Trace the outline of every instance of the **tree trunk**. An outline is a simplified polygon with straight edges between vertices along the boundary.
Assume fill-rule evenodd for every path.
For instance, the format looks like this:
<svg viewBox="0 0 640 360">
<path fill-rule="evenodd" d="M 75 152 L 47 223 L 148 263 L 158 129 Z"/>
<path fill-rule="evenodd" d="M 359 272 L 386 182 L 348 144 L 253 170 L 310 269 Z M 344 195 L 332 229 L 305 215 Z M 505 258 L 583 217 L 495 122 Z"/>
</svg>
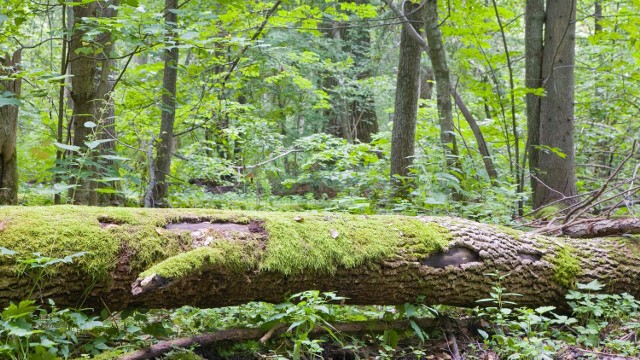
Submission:
<svg viewBox="0 0 640 360">
<path fill-rule="evenodd" d="M 440 139 L 445 151 L 447 166 L 456 171 L 461 171 L 458 159 L 459 155 L 455 134 L 455 130 L 453 120 L 453 111 L 451 99 L 452 90 L 449 69 L 447 63 L 446 56 L 438 19 L 438 9 L 437 0 L 427 0 L 424 5 L 425 7 L 424 13 L 425 31 L 428 47 L 427 51 L 432 63 L 435 77 L 436 85 L 437 102 L 440 130 Z"/>
<path fill-rule="evenodd" d="M 19 109 L 17 104 L 9 104 L 0 107 L 0 205 L 15 205 L 18 201 L 18 174 L 16 144 L 18 117 L 18 113 Z M 7 76 L 16 72 L 21 60 L 21 50 L 17 50 L 11 55 L 7 55 L 3 58 L 0 58 L 0 63 L 5 69 L 0 69 L 0 75 Z M 20 94 L 21 90 L 21 80 L 19 78 L 0 81 L 0 92 L 7 92 L 16 97 L 15 101 Z"/>
<path fill-rule="evenodd" d="M 92 179 L 95 167 L 83 164 L 91 158 L 91 152 L 85 144 L 94 131 L 93 127 L 86 126 L 87 122 L 95 122 L 95 115 L 97 111 L 95 78 L 97 70 L 93 47 L 84 43 L 83 38 L 88 30 L 84 27 L 83 18 L 92 18 L 96 16 L 98 2 L 92 2 L 85 4 L 79 4 L 72 7 L 74 22 L 74 28 L 70 46 L 70 67 L 72 88 L 71 95 L 73 102 L 73 120 L 72 125 L 73 133 L 72 144 L 80 147 L 79 153 L 70 155 L 75 161 L 76 165 L 68 170 L 74 177 L 69 179 L 75 187 L 69 193 L 72 202 L 76 204 L 97 205 L 97 194 L 95 190 L 95 183 Z"/>
<path fill-rule="evenodd" d="M 99 145 L 98 149 L 101 155 L 115 155 L 116 151 L 115 112 L 115 105 L 112 97 L 113 85 L 112 79 L 114 62 L 111 55 L 115 50 L 115 46 L 111 33 L 106 32 L 99 35 L 97 41 L 102 45 L 102 50 L 97 61 L 98 73 L 96 88 L 96 98 L 98 101 L 97 112 L 95 116 L 99 127 L 99 138 L 105 140 L 112 140 Z M 102 18 L 113 18 L 117 16 L 120 0 L 111 0 L 99 3 L 99 16 Z M 103 168 L 99 172 L 99 178 L 118 177 L 118 167 L 116 162 L 112 160 L 100 159 L 101 164 Z M 121 199 L 116 193 L 106 192 L 99 195 L 98 203 L 105 205 L 116 205 L 120 203 Z M 119 186 L 116 181 L 100 184 L 99 187 L 114 190 Z"/>
<path fill-rule="evenodd" d="M 490 178 L 493 179 L 497 177 L 494 165 L 487 146 L 481 131 L 475 119 L 469 111 L 462 99 L 453 87 L 450 85 L 451 94 L 454 98 L 456 104 L 460 109 L 465 119 L 469 124 L 472 129 L 478 145 L 478 149 L 483 158 L 486 170 Z M 392 0 L 383 0 L 403 22 L 403 29 L 407 31 L 414 40 L 416 40 L 423 50 L 429 52 L 429 46 L 415 29 L 409 25 L 409 23 L 404 13 L 393 4 Z M 423 86 L 421 83 L 421 91 Z M 423 95 L 421 92 L 421 98 Z"/>
<path fill-rule="evenodd" d="M 199 209 L 129 209 L 62 206 L 57 207 L 6 207 L 0 215 L 0 245 L 19 252 L 12 257 L 0 255 L 0 306 L 26 298 L 33 291 L 33 297 L 40 300 L 53 299 L 58 307 L 107 307 L 114 311 L 128 307 L 165 308 L 186 305 L 209 307 L 235 305 L 253 301 L 281 302 L 289 294 L 306 290 L 335 291 L 351 304 L 393 304 L 414 303 L 424 296 L 424 303 L 474 307 L 478 299 L 487 298 L 495 279 L 485 275 L 491 273 L 509 274 L 502 284 L 508 291 L 523 295 L 512 299 L 520 305 L 563 305 L 566 292 L 578 282 L 601 281 L 611 293 L 627 292 L 640 297 L 640 242 L 618 238 L 570 239 L 539 236 L 465 220 L 441 217 L 361 216 L 337 214 L 249 213 Z M 15 260 L 34 258 L 33 250 L 54 259 L 82 255 L 43 269 L 44 275 L 36 268 L 26 269 Z"/>
<path fill-rule="evenodd" d="M 403 27 L 401 33 L 399 61 L 397 79 L 394 122 L 392 132 L 391 155 L 391 180 L 395 188 L 396 196 L 407 197 L 409 190 L 406 181 L 414 155 L 416 126 L 419 94 L 420 88 L 420 62 L 422 50 L 420 43 L 410 35 L 409 31 Z M 404 13 L 414 30 L 419 34 L 422 24 L 422 13 L 420 3 L 404 2 Z"/>
<path fill-rule="evenodd" d="M 161 127 L 159 136 L 160 141 L 157 147 L 157 154 L 155 170 L 156 172 L 156 184 L 150 184 L 153 188 L 152 207 L 167 207 L 168 187 L 168 183 L 167 179 L 171 168 L 171 158 L 173 151 L 173 131 L 175 119 L 177 74 L 179 57 L 179 50 L 177 46 L 176 34 L 173 30 L 177 24 L 177 16 L 176 12 L 178 5 L 177 0 L 165 0 L 165 23 L 169 33 L 165 53 L 165 59 L 163 81 Z"/>
<path fill-rule="evenodd" d="M 539 151 L 538 147 L 540 143 L 539 135 L 540 121 L 540 101 L 541 97 L 531 92 L 542 87 L 542 65 L 543 37 L 545 13 L 544 6 L 544 0 L 526 0 L 525 19 L 525 85 L 529 90 L 526 96 L 526 106 L 528 137 L 525 152 L 528 153 L 530 173 L 535 175 L 539 166 L 538 160 L 539 156 Z M 536 189 L 538 183 L 533 175 L 531 178 L 531 185 L 532 189 Z"/>
<path fill-rule="evenodd" d="M 533 205 L 535 209 L 557 202 L 568 206 L 576 202 L 575 152 L 573 136 L 574 130 L 574 81 L 576 0 L 568 1 L 557 1 L 549 0 L 546 7 L 545 30 L 542 58 L 541 84 L 545 91 L 545 96 L 540 99 L 539 128 L 531 131 L 538 131 L 538 142 L 531 142 L 531 152 L 536 154 L 534 159 L 537 163 L 537 168 L 532 168 L 533 178 Z"/>
</svg>

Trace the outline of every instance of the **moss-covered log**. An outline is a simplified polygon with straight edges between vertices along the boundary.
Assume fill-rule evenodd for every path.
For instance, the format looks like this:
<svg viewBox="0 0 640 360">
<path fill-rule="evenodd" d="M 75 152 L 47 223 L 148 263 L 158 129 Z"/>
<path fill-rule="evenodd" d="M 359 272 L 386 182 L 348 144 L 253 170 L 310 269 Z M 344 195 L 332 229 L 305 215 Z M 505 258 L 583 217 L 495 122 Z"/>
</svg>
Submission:
<svg viewBox="0 0 640 360">
<path fill-rule="evenodd" d="M 522 305 L 561 304 L 567 290 L 577 282 L 587 282 L 596 279 L 605 284 L 609 292 L 627 292 L 640 298 L 640 242 L 634 239 L 604 238 L 581 240 L 535 236 L 504 228 L 454 218 L 383 216 L 365 216 L 334 214 L 236 212 L 195 209 L 133 209 L 60 206 L 56 207 L 0 207 L 0 306 L 28 297 L 54 300 L 58 306 L 109 308 L 115 310 L 131 306 L 153 308 L 186 305 L 209 307 L 232 305 L 255 301 L 281 302 L 289 294 L 305 290 L 336 291 L 354 304 L 396 304 L 421 300 L 428 304 L 475 306 L 475 300 L 487 297 L 494 280 L 484 274 L 495 272 L 511 273 L 502 284 L 510 291 L 522 294 L 517 300 Z M 42 268 L 47 261 L 55 264 Z M 78 256 L 59 261 L 74 254 Z"/>
</svg>

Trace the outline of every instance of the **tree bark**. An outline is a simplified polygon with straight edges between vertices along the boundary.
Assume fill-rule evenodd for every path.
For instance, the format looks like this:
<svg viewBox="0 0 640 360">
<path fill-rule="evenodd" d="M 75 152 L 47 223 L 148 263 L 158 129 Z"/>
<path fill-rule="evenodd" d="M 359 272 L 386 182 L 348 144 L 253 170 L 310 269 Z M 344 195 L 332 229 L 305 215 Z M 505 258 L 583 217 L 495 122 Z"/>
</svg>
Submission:
<svg viewBox="0 0 640 360">
<path fill-rule="evenodd" d="M 445 151 L 447 166 L 456 171 L 461 171 L 458 159 L 459 153 L 457 145 L 454 125 L 453 120 L 453 109 L 451 99 L 452 93 L 450 75 L 438 19 L 438 7 L 437 0 L 426 0 L 424 4 L 425 8 L 424 13 L 425 31 L 428 47 L 427 51 L 432 63 L 435 77 L 436 85 L 437 102 L 440 130 L 440 139 Z"/>
<path fill-rule="evenodd" d="M 539 120 L 532 119 L 530 131 L 537 132 L 537 143 L 534 134 L 529 138 L 534 140 L 530 143 L 533 161 L 538 164 L 530 164 L 533 176 L 533 205 L 535 209 L 557 202 L 569 206 L 575 203 L 577 193 L 575 171 L 574 126 L 574 82 L 576 1 L 558 1 L 548 0 L 545 13 L 544 41 L 542 51 L 541 84 L 545 91 L 545 96 L 540 99 Z M 531 55 L 535 55 L 532 48 Z"/>
<path fill-rule="evenodd" d="M 474 307 L 478 299 L 487 298 L 495 281 L 488 273 L 510 274 L 502 284 L 509 292 L 523 294 L 512 300 L 521 305 L 563 305 L 566 291 L 577 282 L 584 283 L 597 280 L 606 285 L 606 291 L 613 293 L 627 292 L 640 298 L 640 242 L 618 238 L 571 239 L 540 236 L 460 219 L 441 217 L 362 216 L 331 214 L 249 213 L 188 209 L 129 209 L 62 206 L 58 207 L 5 207 L 0 217 L 0 245 L 20 252 L 12 257 L 0 256 L 0 306 L 26 298 L 34 290 L 33 297 L 43 301 L 51 297 L 59 307 L 107 307 L 115 311 L 131 306 L 151 308 L 167 308 L 185 305 L 212 307 L 235 305 L 253 301 L 282 302 L 288 294 L 308 290 L 335 291 L 351 304 L 393 304 L 414 303 L 424 296 L 424 303 Z M 55 259 L 86 251 L 90 253 L 46 269 L 43 277 L 38 275 L 38 268 L 26 269 L 16 264 L 16 259 L 34 258 L 33 250 Z"/>
<path fill-rule="evenodd" d="M 497 178 L 497 173 L 487 146 L 481 131 L 475 119 L 469 111 L 462 99 L 453 86 L 450 86 L 451 92 L 451 96 L 453 96 L 457 106 L 461 111 L 465 119 L 473 131 L 474 135 L 478 144 L 478 150 L 483 157 L 483 161 L 485 165 L 485 169 L 491 179 Z M 403 22 L 403 29 L 407 31 L 420 45 L 424 51 L 429 52 L 429 47 L 427 43 L 415 29 L 416 28 L 411 27 L 403 12 L 396 7 L 391 0 L 383 0 Z M 421 82 L 421 99 L 423 95 L 422 92 L 423 85 Z"/>
<path fill-rule="evenodd" d="M 536 95 L 531 91 L 542 88 L 542 62 L 544 22 L 545 17 L 544 0 L 526 0 L 525 19 L 525 85 L 529 90 L 526 96 L 526 106 L 528 137 L 525 151 L 528 155 L 530 174 L 536 174 L 539 166 L 538 160 L 539 156 L 539 149 L 536 148 L 540 143 L 540 137 L 539 133 L 540 123 L 540 102 L 541 96 Z M 537 180 L 532 175 L 531 180 L 531 186 L 534 190 L 537 185 Z"/>
<path fill-rule="evenodd" d="M 419 42 L 411 36 L 407 29 L 403 27 L 401 33 L 399 61 L 397 79 L 394 122 L 392 132 L 391 155 L 391 180 L 396 190 L 396 196 L 407 197 L 409 188 L 404 179 L 408 176 L 415 150 L 415 138 L 420 82 L 420 63 L 422 48 Z M 412 28 L 419 34 L 422 24 L 422 13 L 420 4 L 411 2 L 405 2 L 403 10 Z"/>
<path fill-rule="evenodd" d="M 92 46 L 86 44 L 84 39 L 87 29 L 82 18 L 96 18 L 97 2 L 91 2 L 86 4 L 80 4 L 72 6 L 74 28 L 70 45 L 70 68 L 72 88 L 71 95 L 73 102 L 72 128 L 73 132 L 72 144 L 80 147 L 79 153 L 70 155 L 77 161 L 75 167 L 69 169 L 69 173 L 75 175 L 70 180 L 76 187 L 70 190 L 69 194 L 72 202 L 76 204 L 97 205 L 97 194 L 94 189 L 96 184 L 92 179 L 95 167 L 80 164 L 90 159 L 91 153 L 85 143 L 93 132 L 94 128 L 84 125 L 89 121 L 94 122 L 97 111 L 95 78 L 97 69 Z"/>
<path fill-rule="evenodd" d="M 102 50 L 97 61 L 98 71 L 96 90 L 96 98 L 98 101 L 97 112 L 95 116 L 99 127 L 99 138 L 105 140 L 112 140 L 99 145 L 98 149 L 101 155 L 115 155 L 116 151 L 115 110 L 115 105 L 112 95 L 114 83 L 112 79 L 114 62 L 112 58 L 112 54 L 115 50 L 115 45 L 111 32 L 106 32 L 99 35 L 97 41 L 101 44 Z M 113 18 L 117 17 L 120 0 L 111 0 L 110 1 L 100 2 L 99 7 L 98 16 L 102 18 Z M 100 159 L 103 168 L 99 173 L 100 178 L 118 177 L 118 165 L 114 160 Z M 101 193 L 98 198 L 99 203 L 105 205 L 116 205 L 121 203 L 122 198 L 115 193 Z M 98 186 L 104 188 L 116 189 L 118 185 L 116 181 L 106 182 Z"/>
<path fill-rule="evenodd" d="M 159 136 L 160 140 L 157 148 L 155 172 L 156 170 L 156 183 L 153 190 L 152 203 L 152 207 L 167 207 L 168 187 L 168 178 L 171 168 L 171 158 L 173 151 L 173 139 L 176 105 L 176 96 L 177 74 L 179 58 L 179 50 L 177 46 L 177 41 L 174 29 L 177 24 L 177 16 L 176 11 L 178 7 L 178 0 L 165 0 L 165 22 L 168 32 L 169 30 L 167 47 L 164 54 L 165 58 L 163 81 L 162 102 L 161 127 Z"/>
<path fill-rule="evenodd" d="M 15 205 L 18 201 L 18 174 L 16 144 L 18 117 L 18 113 L 19 109 L 17 105 L 11 104 L 9 105 L 0 106 L 0 205 Z M 11 55 L 7 55 L 3 58 L 0 58 L 0 65 L 5 68 L 0 70 L 0 74 L 6 76 L 16 73 L 21 60 L 21 50 L 17 50 Z M 19 78 L 0 81 L 0 92 L 8 92 L 17 98 L 21 92 L 21 80 Z"/>
</svg>

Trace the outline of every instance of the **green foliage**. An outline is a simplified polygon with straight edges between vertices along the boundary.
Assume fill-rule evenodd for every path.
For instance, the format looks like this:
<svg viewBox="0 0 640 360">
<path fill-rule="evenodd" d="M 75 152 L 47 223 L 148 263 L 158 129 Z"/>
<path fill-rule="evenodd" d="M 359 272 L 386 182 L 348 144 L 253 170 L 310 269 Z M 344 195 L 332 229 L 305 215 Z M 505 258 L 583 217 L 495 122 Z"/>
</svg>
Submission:
<svg viewBox="0 0 640 360">
<path fill-rule="evenodd" d="M 516 303 L 503 301 L 503 296 L 516 294 L 506 294 L 499 283 L 505 277 L 492 274 L 497 279 L 489 298 L 479 301 L 495 304 L 492 306 L 475 310 L 477 314 L 490 320 L 492 324 L 490 332 L 479 329 L 479 334 L 485 339 L 485 345 L 509 359 L 550 359 L 565 345 L 578 345 L 601 351 L 610 351 L 636 357 L 640 352 L 633 338 L 640 332 L 640 302 L 627 294 L 612 295 L 606 294 L 594 294 L 590 292 L 602 290 L 604 286 L 596 281 L 586 284 L 577 284 L 578 291 L 570 290 L 566 297 L 573 312 L 573 317 L 555 314 L 555 306 L 545 306 L 534 309 L 524 308 L 514 308 Z"/>
</svg>

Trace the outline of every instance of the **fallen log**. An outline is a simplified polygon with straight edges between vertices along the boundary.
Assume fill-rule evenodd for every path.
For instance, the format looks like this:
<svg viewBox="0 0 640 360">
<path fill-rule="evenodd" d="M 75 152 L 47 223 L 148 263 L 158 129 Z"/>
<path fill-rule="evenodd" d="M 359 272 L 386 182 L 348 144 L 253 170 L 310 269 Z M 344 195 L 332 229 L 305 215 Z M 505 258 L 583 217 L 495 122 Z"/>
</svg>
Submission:
<svg viewBox="0 0 640 360">
<path fill-rule="evenodd" d="M 511 274 L 501 283 L 508 291 L 521 294 L 515 301 L 522 305 L 562 305 L 567 290 L 576 284 L 599 280 L 611 294 L 626 292 L 640 298 L 640 242 L 629 238 L 573 239 L 541 236 L 455 218 L 437 217 L 370 216 L 335 214 L 238 212 L 198 209 L 143 209 L 61 206 L 57 207 L 0 207 L 0 306 L 29 297 L 54 300 L 59 307 L 87 307 L 120 310 L 128 307 L 167 308 L 189 305 L 203 307 L 229 306 L 254 301 L 281 302 L 290 294 L 307 290 L 334 291 L 347 298 L 348 304 L 398 304 L 418 302 L 473 307 L 478 299 L 487 298 L 495 281 L 488 273 Z"/>
</svg>

